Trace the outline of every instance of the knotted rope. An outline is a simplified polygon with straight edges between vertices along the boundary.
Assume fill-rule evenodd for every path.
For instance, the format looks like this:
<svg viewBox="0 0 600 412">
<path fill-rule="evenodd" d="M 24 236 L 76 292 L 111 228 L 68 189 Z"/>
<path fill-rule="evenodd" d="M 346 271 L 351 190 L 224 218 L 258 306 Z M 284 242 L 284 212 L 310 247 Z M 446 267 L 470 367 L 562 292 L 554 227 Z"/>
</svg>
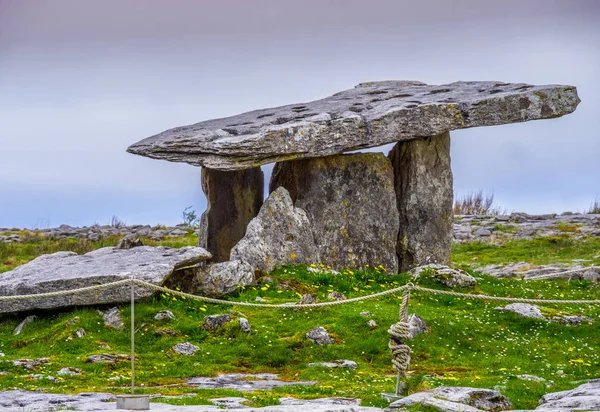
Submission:
<svg viewBox="0 0 600 412">
<path fill-rule="evenodd" d="M 410 288 L 404 291 L 400 308 L 399 317 L 399 322 L 392 325 L 388 331 L 390 336 L 389 347 L 392 353 L 392 363 L 394 368 L 398 373 L 396 389 L 396 393 L 398 396 L 401 390 L 400 384 L 400 380 L 405 378 L 409 367 L 411 348 L 404 343 L 409 337 L 410 326 L 408 322 L 408 308 L 410 297 Z"/>
</svg>

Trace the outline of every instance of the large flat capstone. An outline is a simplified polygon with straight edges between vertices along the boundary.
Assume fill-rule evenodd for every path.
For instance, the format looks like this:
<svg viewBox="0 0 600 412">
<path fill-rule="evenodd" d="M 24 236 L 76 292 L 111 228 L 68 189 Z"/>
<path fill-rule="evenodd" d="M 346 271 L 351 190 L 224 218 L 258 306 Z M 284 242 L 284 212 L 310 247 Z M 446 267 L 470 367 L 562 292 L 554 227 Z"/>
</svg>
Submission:
<svg viewBox="0 0 600 412">
<path fill-rule="evenodd" d="M 321 100 L 253 111 L 230 117 L 205 121 L 191 125 L 175 128 L 145 139 L 129 147 L 128 153 L 222 170 L 237 170 L 251 168 L 273 162 L 303 158 L 320 157 L 422 137 L 433 136 L 456 129 L 506 124 L 559 117 L 573 112 L 580 101 L 575 86 L 553 85 L 538 86 L 490 81 L 482 82 L 457 82 L 444 85 L 430 85 L 414 81 L 382 81 L 358 84 L 355 88 L 340 92 Z"/>
<path fill-rule="evenodd" d="M 112 247 L 101 248 L 83 255 L 79 255 L 73 252 L 60 252 L 41 256 L 24 265 L 0 275 L 0 296 L 12 296 L 70 290 L 127 279 L 131 276 L 144 281 L 160 285 L 170 280 L 170 276 L 179 269 L 210 259 L 211 254 L 201 247 L 187 247 L 179 248 L 141 246 L 129 249 L 120 249 Z M 47 309 L 71 306 L 126 302 L 130 300 L 130 285 L 99 289 L 89 292 L 20 300 L 0 301 L 0 314 L 35 309 Z M 136 287 L 136 297 L 151 296 L 155 291 Z"/>
</svg>

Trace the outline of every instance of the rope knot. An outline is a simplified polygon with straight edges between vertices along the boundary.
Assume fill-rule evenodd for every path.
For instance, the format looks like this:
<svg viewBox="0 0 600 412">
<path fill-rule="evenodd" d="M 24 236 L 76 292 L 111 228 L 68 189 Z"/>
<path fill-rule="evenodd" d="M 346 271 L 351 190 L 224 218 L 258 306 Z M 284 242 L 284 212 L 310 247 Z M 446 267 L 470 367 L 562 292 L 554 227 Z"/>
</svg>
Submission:
<svg viewBox="0 0 600 412">
<path fill-rule="evenodd" d="M 392 364 L 395 370 L 400 374 L 405 375 L 405 374 L 409 367 L 411 350 L 409 346 L 405 344 L 405 340 L 409 338 L 410 324 L 404 321 L 401 321 L 392 325 L 388 331 L 390 335 L 389 347 L 392 353 Z"/>
</svg>

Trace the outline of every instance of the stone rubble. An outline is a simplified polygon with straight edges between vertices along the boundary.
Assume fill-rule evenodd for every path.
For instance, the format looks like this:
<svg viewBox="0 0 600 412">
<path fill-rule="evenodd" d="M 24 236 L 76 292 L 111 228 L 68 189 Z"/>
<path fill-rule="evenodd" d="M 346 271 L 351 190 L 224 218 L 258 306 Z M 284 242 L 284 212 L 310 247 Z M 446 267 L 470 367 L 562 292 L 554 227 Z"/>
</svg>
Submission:
<svg viewBox="0 0 600 412">
<path fill-rule="evenodd" d="M 123 330 L 124 326 L 124 323 L 121 316 L 120 311 L 118 307 L 113 307 L 105 312 L 98 310 L 98 313 L 103 317 L 104 323 L 105 328 L 118 330 L 119 331 Z"/>
<path fill-rule="evenodd" d="M 355 361 L 349 360 L 338 360 L 334 362 L 330 362 L 310 363 L 306 366 L 310 368 L 312 367 L 333 368 L 342 368 L 357 369 L 358 367 L 357 363 Z"/>
<path fill-rule="evenodd" d="M 327 345 L 335 343 L 334 339 L 330 337 L 329 332 L 323 327 L 319 326 L 312 329 L 306 333 L 306 338 L 312 340 L 315 344 L 322 345 Z"/>
<path fill-rule="evenodd" d="M 186 343 L 180 343 L 175 345 L 170 349 L 177 353 L 186 356 L 193 356 L 196 352 L 200 350 L 200 348 L 199 347 L 188 342 L 184 342 Z"/>
<path fill-rule="evenodd" d="M 411 270 L 409 273 L 415 280 L 422 276 L 430 277 L 436 281 L 450 288 L 463 288 L 475 286 L 477 282 L 476 278 L 468 274 L 464 271 L 460 269 L 456 269 L 440 264 L 430 264 L 417 267 Z"/>
</svg>

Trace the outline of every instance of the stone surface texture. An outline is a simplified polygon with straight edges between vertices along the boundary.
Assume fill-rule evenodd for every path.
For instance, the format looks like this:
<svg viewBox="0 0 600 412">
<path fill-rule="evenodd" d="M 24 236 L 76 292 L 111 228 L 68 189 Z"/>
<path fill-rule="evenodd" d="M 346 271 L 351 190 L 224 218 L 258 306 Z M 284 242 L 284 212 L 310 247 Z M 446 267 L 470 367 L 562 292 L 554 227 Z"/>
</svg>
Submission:
<svg viewBox="0 0 600 412">
<path fill-rule="evenodd" d="M 284 186 L 288 191 L 295 206 L 305 210 L 310 221 L 315 241 L 320 252 L 321 263 L 337 268 L 364 268 L 366 264 L 377 266 L 381 265 L 390 273 L 397 273 L 396 241 L 398 232 L 398 213 L 394 188 L 394 177 L 390 161 L 382 153 L 361 153 L 279 163 L 274 168 L 270 184 L 270 192 Z"/>
<path fill-rule="evenodd" d="M 532 304 L 520 303 L 512 303 L 502 307 L 498 307 L 494 309 L 501 311 L 514 313 L 527 318 L 533 318 L 545 320 L 547 318 L 543 315 L 538 306 Z"/>
<path fill-rule="evenodd" d="M 246 392 L 261 390 L 271 390 L 278 387 L 298 385 L 314 385 L 318 382 L 310 381 L 286 381 L 280 380 L 277 374 L 267 373 L 259 374 L 225 374 L 214 377 L 202 377 L 192 378 L 187 381 L 188 385 L 200 388 L 209 389 L 221 388 L 230 389 Z"/>
<path fill-rule="evenodd" d="M 409 338 L 413 339 L 414 338 L 419 335 L 425 333 L 425 334 L 429 333 L 429 329 L 426 323 L 423 318 L 418 315 L 413 313 L 408 316 L 407 322 L 410 326 L 409 331 Z"/>
<path fill-rule="evenodd" d="M 212 262 L 221 262 L 229 260 L 231 250 L 245 234 L 247 225 L 258 213 L 263 202 L 264 190 L 264 175 L 260 168 L 254 168 L 246 170 L 230 172 L 203 168 L 201 174 L 202 189 L 207 199 L 207 208 L 201 217 L 198 235 L 199 239 L 199 246 L 204 248 L 213 254 Z"/>
<path fill-rule="evenodd" d="M 392 411 L 419 404 L 423 406 L 427 406 L 437 410 L 452 412 L 469 412 L 486 411 L 497 412 L 511 409 L 512 405 L 509 399 L 504 396 L 498 391 L 487 389 L 463 387 L 440 387 L 430 391 L 415 393 L 392 403 L 389 408 Z"/>
<path fill-rule="evenodd" d="M 300 208 L 295 207 L 287 190 L 283 187 L 279 187 L 268 196 L 256 217 L 248 224 L 245 236 L 232 248 L 230 258 L 246 262 L 256 269 L 269 274 L 276 266 L 286 264 L 307 264 L 320 262 L 319 250 L 316 244 L 309 219 L 305 211 Z"/>
<path fill-rule="evenodd" d="M 430 137 L 396 144 L 389 155 L 393 167 L 395 179 L 395 190 L 399 215 L 399 230 L 397 238 L 397 252 L 400 271 L 406 271 L 416 266 L 433 263 L 448 264 L 450 260 L 450 250 L 452 242 L 453 202 L 453 178 L 450 157 L 450 136 L 448 132 Z"/>
<path fill-rule="evenodd" d="M 3 273 L 0 279 L 0 296 L 7 296 L 69 290 L 127 279 L 131 276 L 144 281 L 160 285 L 167 281 L 180 268 L 196 264 L 211 258 L 210 252 L 198 247 L 175 248 L 142 246 L 129 249 L 118 249 L 111 246 L 95 250 L 84 255 L 78 255 L 73 252 L 57 252 L 53 254 L 43 255 L 11 271 Z M 115 288 L 99 289 L 88 292 L 34 299 L 1 302 L 0 313 L 15 312 L 34 309 L 56 308 L 79 305 L 89 305 L 130 301 L 130 285 L 125 285 Z M 154 291 L 137 287 L 136 297 L 143 297 L 153 295 Z"/>
<path fill-rule="evenodd" d="M 191 125 L 175 128 L 145 139 L 129 147 L 127 152 L 148 157 L 224 170 L 236 170 L 252 168 L 268 163 L 310 157 L 320 157 L 443 133 L 457 129 L 505 124 L 557 117 L 573 112 L 580 101 L 575 87 L 558 85 L 537 86 L 496 82 L 457 82 L 444 85 L 428 85 L 415 81 L 379 81 L 358 84 L 355 88 L 343 91 L 321 100 L 253 111 L 230 117 L 205 121 Z"/>
<path fill-rule="evenodd" d="M 462 288 L 475 286 L 477 282 L 476 278 L 475 278 L 464 271 L 460 269 L 455 269 L 445 265 L 435 264 L 430 264 L 428 265 L 418 266 L 409 272 L 414 279 L 417 279 L 422 276 L 430 277 L 436 281 L 450 288 Z"/>
<path fill-rule="evenodd" d="M 186 343 L 181 343 L 174 345 L 171 349 L 175 352 L 182 355 L 187 356 L 192 356 L 200 349 L 199 347 L 188 342 L 184 342 Z"/>
<path fill-rule="evenodd" d="M 254 269 L 250 264 L 237 260 L 228 261 L 217 263 L 195 269 L 194 288 L 194 292 L 198 294 L 214 297 L 222 297 L 230 293 L 237 291 L 239 287 L 248 286 L 254 282 Z"/>
<path fill-rule="evenodd" d="M 315 344 L 322 345 L 327 345 L 335 343 L 334 339 L 330 337 L 329 332 L 323 327 L 319 326 L 312 329 L 306 333 L 306 338 L 312 340 Z"/>
</svg>

